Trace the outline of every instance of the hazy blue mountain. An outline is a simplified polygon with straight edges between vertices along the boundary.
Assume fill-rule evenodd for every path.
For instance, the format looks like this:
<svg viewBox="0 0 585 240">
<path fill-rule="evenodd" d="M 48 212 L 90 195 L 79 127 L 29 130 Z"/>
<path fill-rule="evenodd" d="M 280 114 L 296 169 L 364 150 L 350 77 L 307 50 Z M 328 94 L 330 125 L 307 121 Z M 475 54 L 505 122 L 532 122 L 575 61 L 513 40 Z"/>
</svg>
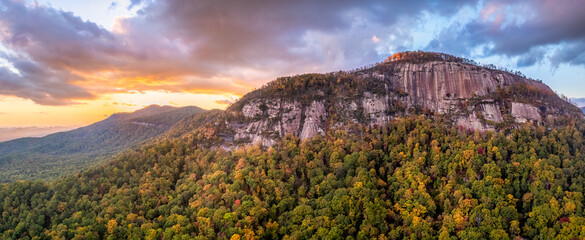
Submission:
<svg viewBox="0 0 585 240">
<path fill-rule="evenodd" d="M 78 126 L 61 126 L 41 127 L 34 126 L 30 127 L 14 127 L 0 128 L 0 142 L 8 141 L 20 138 L 29 137 L 43 137 L 54 133 L 71 130 L 80 127 Z"/>
</svg>

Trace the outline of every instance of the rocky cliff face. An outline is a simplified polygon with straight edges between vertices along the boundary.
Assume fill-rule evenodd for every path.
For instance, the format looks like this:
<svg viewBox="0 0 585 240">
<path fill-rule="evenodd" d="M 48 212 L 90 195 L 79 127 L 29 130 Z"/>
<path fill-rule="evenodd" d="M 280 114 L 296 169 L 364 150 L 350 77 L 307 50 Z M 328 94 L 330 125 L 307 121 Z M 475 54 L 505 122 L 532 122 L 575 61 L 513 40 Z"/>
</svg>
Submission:
<svg viewBox="0 0 585 240">
<path fill-rule="evenodd" d="M 528 123 L 544 124 L 545 119 L 561 114 L 573 114 L 576 109 L 563 101 L 545 84 L 503 71 L 495 70 L 455 61 L 438 61 L 434 60 L 417 63 L 410 61 L 395 61 L 379 64 L 371 68 L 350 72 L 342 72 L 326 74 L 311 74 L 279 79 L 260 89 L 245 96 L 226 111 L 228 117 L 221 123 L 220 132 L 234 143 L 260 143 L 266 146 L 274 145 L 276 139 L 288 134 L 296 135 L 303 139 L 324 133 L 330 129 L 342 128 L 349 124 L 365 124 L 373 126 L 381 126 L 396 117 L 413 114 L 441 115 L 447 117 L 460 128 L 484 131 L 492 131 L 503 125 Z"/>
</svg>

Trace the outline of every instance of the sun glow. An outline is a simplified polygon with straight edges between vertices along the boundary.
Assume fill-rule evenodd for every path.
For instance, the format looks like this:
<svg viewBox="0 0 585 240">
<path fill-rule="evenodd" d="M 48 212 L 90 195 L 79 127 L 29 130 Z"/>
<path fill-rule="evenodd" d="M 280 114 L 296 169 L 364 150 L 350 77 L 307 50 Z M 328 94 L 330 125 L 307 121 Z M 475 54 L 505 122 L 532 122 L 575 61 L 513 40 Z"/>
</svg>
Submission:
<svg viewBox="0 0 585 240">
<path fill-rule="evenodd" d="M 131 112 L 152 104 L 163 105 L 170 105 L 175 107 L 188 106 L 197 106 L 206 109 L 224 109 L 228 106 L 226 103 L 231 102 L 239 96 L 227 94 L 222 95 L 206 94 L 194 94 L 182 92 L 152 91 L 134 91 L 129 93 L 123 93 L 105 94 L 94 100 L 80 100 L 79 104 L 63 106 L 45 106 L 36 104 L 30 100 L 14 97 L 0 97 L 0 126 L 5 127 L 14 127 L 37 126 L 43 127 L 54 126 L 69 126 L 73 125 L 84 126 L 105 119 L 110 115 L 117 112 Z"/>
</svg>

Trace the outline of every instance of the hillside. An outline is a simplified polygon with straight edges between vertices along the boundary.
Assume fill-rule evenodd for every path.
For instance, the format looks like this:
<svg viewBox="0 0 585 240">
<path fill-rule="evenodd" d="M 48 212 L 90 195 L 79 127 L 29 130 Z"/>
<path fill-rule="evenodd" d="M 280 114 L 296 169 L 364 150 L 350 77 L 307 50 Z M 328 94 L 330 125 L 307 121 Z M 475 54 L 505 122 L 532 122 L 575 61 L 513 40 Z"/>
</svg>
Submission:
<svg viewBox="0 0 585 240">
<path fill-rule="evenodd" d="M 119 154 L 106 163 L 51 182 L 19 181 L 0 185 L 0 239 L 232 239 L 585 239 L 585 203 L 585 119 L 578 108 L 560 98 L 545 85 L 515 73 L 479 66 L 470 61 L 443 54 L 414 52 L 394 55 L 385 62 L 354 71 L 325 74 L 310 74 L 281 78 L 247 95 L 224 111 L 214 110 L 185 117 L 152 141 Z M 128 118 L 124 114 L 111 117 L 149 124 L 146 116 Z"/>
<path fill-rule="evenodd" d="M 167 131 L 176 123 L 184 118 L 204 111 L 196 107 L 188 107 L 176 108 L 168 106 L 161 106 L 153 105 L 130 113 L 116 113 L 104 120 L 88 126 L 65 132 L 56 133 L 42 138 L 23 138 L 0 143 L 0 182 L 22 179 L 49 179 L 69 175 L 94 164 L 102 162 L 109 157 L 118 152 L 133 146 L 140 142 L 157 136 Z"/>
<path fill-rule="evenodd" d="M 265 146 L 276 145 L 276 140 L 288 134 L 299 136 L 302 140 L 321 134 L 331 129 L 339 129 L 356 124 L 374 125 L 381 126 L 398 117 L 423 114 L 427 116 L 440 115 L 448 119 L 449 124 L 457 126 L 463 130 L 489 131 L 514 128 L 528 122 L 535 125 L 553 125 L 558 116 L 583 116 L 578 108 L 560 98 L 547 86 L 541 82 L 525 78 L 521 74 L 498 70 L 492 65 L 480 66 L 472 61 L 445 54 L 424 52 L 405 52 L 389 57 L 387 61 L 368 67 L 347 72 L 343 71 L 325 74 L 307 74 L 280 78 L 255 91 L 245 95 L 242 99 L 228 108 L 224 117 L 210 128 L 221 137 L 222 144 L 229 146 L 244 143 L 260 143 Z"/>
<path fill-rule="evenodd" d="M 0 239 L 13 239 L 30 237 L 76 239 L 261 239 L 304 239 L 315 238 L 342 239 L 350 236 L 354 239 L 448 239 L 452 237 L 463 239 L 583 239 L 585 235 L 581 229 L 585 223 L 584 198 L 585 147 L 583 140 L 585 124 L 582 120 L 554 129 L 526 125 L 507 133 L 479 132 L 468 134 L 454 127 L 448 128 L 447 123 L 422 117 L 395 119 L 381 128 L 363 128 L 361 136 L 343 131 L 328 131 L 324 137 L 318 135 L 303 141 L 296 137 L 282 138 L 274 148 L 262 149 L 255 146 L 228 151 L 197 147 L 199 130 L 183 138 L 163 141 L 120 156 L 110 163 L 52 183 L 22 182 L 1 185 Z"/>
</svg>

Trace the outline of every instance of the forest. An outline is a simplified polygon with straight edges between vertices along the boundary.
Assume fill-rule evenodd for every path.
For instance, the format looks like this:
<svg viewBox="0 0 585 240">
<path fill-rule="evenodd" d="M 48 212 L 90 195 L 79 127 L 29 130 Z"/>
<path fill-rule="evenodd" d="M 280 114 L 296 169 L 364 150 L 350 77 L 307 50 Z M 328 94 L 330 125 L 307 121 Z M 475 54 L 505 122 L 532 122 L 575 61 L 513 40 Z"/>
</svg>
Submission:
<svg viewBox="0 0 585 240">
<path fill-rule="evenodd" d="M 163 139 L 134 151 L 123 153 L 108 163 L 53 182 L 23 181 L 0 185 L 0 238 L 5 239 L 523 239 L 585 239 L 584 178 L 585 168 L 584 121 L 571 118 L 562 119 L 564 127 L 552 128 L 527 124 L 520 128 L 494 132 L 464 131 L 438 118 L 408 117 L 393 120 L 385 126 L 367 127 L 359 126 L 361 134 L 350 134 L 343 130 L 330 131 L 325 135 L 302 141 L 293 136 L 286 136 L 274 147 L 265 149 L 259 146 L 240 147 L 236 149 L 202 148 L 200 144 L 206 132 L 197 130 L 183 137 Z"/>
</svg>

